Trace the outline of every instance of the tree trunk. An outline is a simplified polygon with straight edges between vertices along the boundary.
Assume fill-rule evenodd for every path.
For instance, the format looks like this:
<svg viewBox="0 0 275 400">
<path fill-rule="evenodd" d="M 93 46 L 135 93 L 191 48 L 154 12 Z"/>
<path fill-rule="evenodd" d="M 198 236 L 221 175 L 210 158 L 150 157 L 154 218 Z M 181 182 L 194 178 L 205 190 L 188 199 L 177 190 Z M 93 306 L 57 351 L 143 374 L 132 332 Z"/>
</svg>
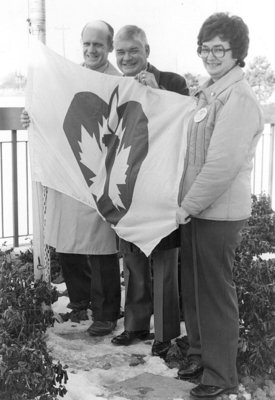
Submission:
<svg viewBox="0 0 275 400">
<path fill-rule="evenodd" d="M 29 12 L 29 16 L 28 20 L 30 32 L 30 34 L 34 36 L 39 40 L 45 44 L 46 42 L 46 21 L 45 4 L 45 0 L 28 0 Z"/>
<path fill-rule="evenodd" d="M 36 280 L 41 278 L 50 284 L 51 280 L 50 271 L 50 254 L 49 247 L 44 242 L 44 231 L 46 199 L 47 195 L 47 189 L 38 182 L 33 182 L 32 186 L 33 200 L 33 252 L 34 276 Z M 28 0 L 29 14 L 28 18 L 29 28 L 29 33 L 43 43 L 46 44 L 46 23 L 45 0 Z"/>
</svg>

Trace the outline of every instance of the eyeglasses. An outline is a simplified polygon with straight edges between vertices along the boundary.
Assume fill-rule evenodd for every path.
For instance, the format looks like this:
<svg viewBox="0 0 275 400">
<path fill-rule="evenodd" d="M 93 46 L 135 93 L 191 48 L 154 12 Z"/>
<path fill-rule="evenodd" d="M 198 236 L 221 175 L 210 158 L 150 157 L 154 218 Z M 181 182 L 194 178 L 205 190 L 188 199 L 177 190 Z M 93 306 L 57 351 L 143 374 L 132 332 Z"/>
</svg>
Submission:
<svg viewBox="0 0 275 400">
<path fill-rule="evenodd" d="M 200 45 L 199 47 L 198 45 L 197 52 L 198 56 L 202 58 L 207 58 L 211 52 L 213 56 L 219 59 L 223 58 L 224 57 L 226 52 L 232 50 L 231 48 L 226 49 L 221 45 L 216 45 L 214 46 L 210 49 L 209 47 Z"/>
</svg>

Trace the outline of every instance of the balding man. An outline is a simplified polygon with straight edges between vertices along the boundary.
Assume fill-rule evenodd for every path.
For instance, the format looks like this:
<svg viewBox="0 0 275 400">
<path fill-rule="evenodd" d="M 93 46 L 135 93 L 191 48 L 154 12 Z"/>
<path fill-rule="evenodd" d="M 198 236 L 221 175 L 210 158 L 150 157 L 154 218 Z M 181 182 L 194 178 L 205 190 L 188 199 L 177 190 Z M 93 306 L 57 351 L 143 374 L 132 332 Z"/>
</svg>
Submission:
<svg viewBox="0 0 275 400">
<path fill-rule="evenodd" d="M 95 71 L 105 73 L 111 75 L 120 75 L 116 68 L 108 61 L 108 57 L 109 53 L 113 51 L 113 40 L 114 30 L 110 25 L 103 21 L 94 21 L 86 24 L 83 29 L 81 35 L 81 40 L 82 44 L 83 52 L 84 63 L 82 65 Z"/>
<path fill-rule="evenodd" d="M 103 221 L 95 210 L 59 192 L 49 189 L 47 199 L 45 242 L 57 250 L 70 300 L 70 307 L 74 310 L 86 309 L 91 303 L 93 322 L 88 331 L 91 336 L 101 336 L 111 333 L 115 327 L 120 313 L 120 275 L 115 234 L 108 223 Z M 85 24 L 81 34 L 84 61 L 83 66 L 95 71 L 112 75 L 121 75 L 108 60 L 108 55 L 113 49 L 113 38 L 114 32 L 112 27 L 104 21 L 95 21 Z M 30 122 L 28 114 L 24 111 L 21 117 L 22 125 L 27 128 Z"/>
</svg>

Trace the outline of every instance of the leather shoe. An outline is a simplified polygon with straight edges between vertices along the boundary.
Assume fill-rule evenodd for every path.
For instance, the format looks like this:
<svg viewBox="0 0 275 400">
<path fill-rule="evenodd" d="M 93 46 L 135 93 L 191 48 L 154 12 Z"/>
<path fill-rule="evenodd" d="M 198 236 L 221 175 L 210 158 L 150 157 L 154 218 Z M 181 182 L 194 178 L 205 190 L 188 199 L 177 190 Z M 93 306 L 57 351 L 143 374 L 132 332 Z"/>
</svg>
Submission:
<svg viewBox="0 0 275 400">
<path fill-rule="evenodd" d="M 149 331 L 148 330 L 134 331 L 129 331 L 125 330 L 119 335 L 112 338 L 111 342 L 116 345 L 122 345 L 126 346 L 131 344 L 137 339 L 141 340 L 145 340 L 147 339 L 149 335 Z"/>
<path fill-rule="evenodd" d="M 224 393 L 228 394 L 232 393 L 232 394 L 237 392 L 237 388 L 236 387 L 230 388 L 222 388 L 217 386 L 213 386 L 209 385 L 199 384 L 199 385 L 192 389 L 191 388 L 190 394 L 195 397 L 198 398 L 213 398 L 220 395 Z"/>
<path fill-rule="evenodd" d="M 115 329 L 117 322 L 115 321 L 94 321 L 87 331 L 88 332 L 90 336 L 102 336 L 106 335 L 110 333 Z"/>
<path fill-rule="evenodd" d="M 187 363 L 180 368 L 178 372 L 178 378 L 182 380 L 186 380 L 195 378 L 199 376 L 203 371 L 203 367 L 201 359 L 201 357 L 196 355 L 188 356 Z"/>
<path fill-rule="evenodd" d="M 76 302 L 69 302 L 67 306 L 67 308 L 69 308 L 73 310 L 79 311 L 80 310 L 87 310 L 87 309 L 89 305 L 89 301 L 83 300 L 82 301 Z"/>
<path fill-rule="evenodd" d="M 165 358 L 169 349 L 171 345 L 171 341 L 170 340 L 162 342 L 160 341 L 154 340 L 152 347 L 152 355 L 154 356 L 158 356 L 162 358 Z"/>
</svg>

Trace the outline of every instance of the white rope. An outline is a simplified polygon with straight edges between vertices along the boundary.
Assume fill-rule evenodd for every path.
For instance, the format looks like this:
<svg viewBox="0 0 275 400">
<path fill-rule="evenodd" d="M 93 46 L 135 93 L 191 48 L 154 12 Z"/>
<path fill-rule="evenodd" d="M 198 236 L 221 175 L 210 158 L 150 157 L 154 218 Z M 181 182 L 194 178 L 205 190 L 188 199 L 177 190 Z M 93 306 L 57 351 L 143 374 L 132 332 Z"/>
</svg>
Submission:
<svg viewBox="0 0 275 400">
<path fill-rule="evenodd" d="M 44 265 L 43 278 L 46 282 L 50 283 L 51 281 L 51 269 L 50 250 L 50 246 L 44 243 Z M 43 240 L 45 237 L 46 215 L 47 207 L 47 200 L 48 188 L 45 186 L 43 186 Z"/>
<path fill-rule="evenodd" d="M 34 274 L 36 280 L 41 278 L 50 284 L 51 280 L 50 259 L 50 247 L 46 245 L 44 240 L 45 236 L 46 213 L 47 205 L 47 196 L 48 188 L 43 186 L 37 182 L 33 182 L 32 188 L 33 202 L 33 252 Z"/>
</svg>

